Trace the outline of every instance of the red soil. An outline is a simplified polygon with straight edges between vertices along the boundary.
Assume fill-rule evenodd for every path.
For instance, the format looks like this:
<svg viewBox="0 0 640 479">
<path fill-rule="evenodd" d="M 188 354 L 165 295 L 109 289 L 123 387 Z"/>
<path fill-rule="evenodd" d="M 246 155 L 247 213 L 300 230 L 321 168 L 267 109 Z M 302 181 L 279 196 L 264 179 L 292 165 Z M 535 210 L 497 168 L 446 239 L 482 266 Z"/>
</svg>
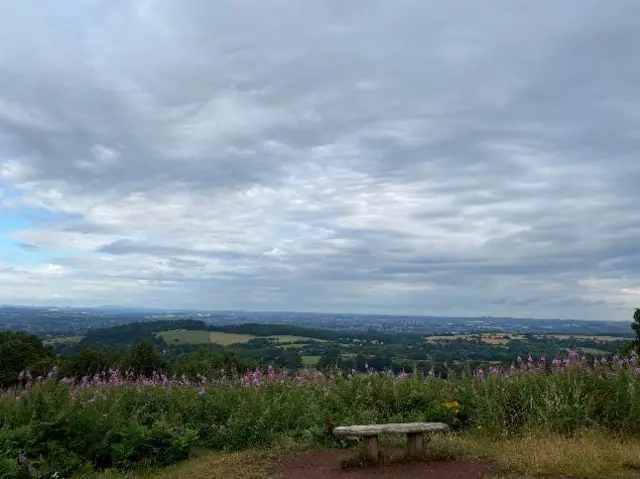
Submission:
<svg viewBox="0 0 640 479">
<path fill-rule="evenodd" d="M 499 473 L 498 467 L 489 462 L 476 460 L 434 461 L 422 461 L 400 462 L 360 468 L 355 467 L 341 468 L 341 461 L 350 454 L 339 450 L 324 450 L 284 457 L 280 461 L 276 474 L 279 479 L 361 479 L 376 478 L 399 479 L 407 478 L 416 479 L 420 478 L 447 479 L 480 479 L 493 477 Z"/>
</svg>

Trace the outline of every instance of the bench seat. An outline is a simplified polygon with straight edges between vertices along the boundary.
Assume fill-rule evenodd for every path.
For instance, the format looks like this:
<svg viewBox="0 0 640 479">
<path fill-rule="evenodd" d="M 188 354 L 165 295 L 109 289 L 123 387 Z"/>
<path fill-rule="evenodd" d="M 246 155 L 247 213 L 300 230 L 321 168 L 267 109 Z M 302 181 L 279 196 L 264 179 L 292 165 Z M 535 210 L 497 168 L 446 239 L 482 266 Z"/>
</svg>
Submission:
<svg viewBox="0 0 640 479">
<path fill-rule="evenodd" d="M 365 448 L 365 455 L 372 461 L 376 462 L 378 459 L 378 435 L 390 433 L 399 433 L 407 435 L 408 452 L 410 456 L 418 456 L 422 454 L 423 446 L 423 434 L 440 432 L 445 433 L 449 432 L 449 426 L 444 423 L 432 422 L 434 423 L 396 423 L 365 425 L 342 426 L 333 428 L 332 434 L 336 437 L 362 437 Z"/>
</svg>

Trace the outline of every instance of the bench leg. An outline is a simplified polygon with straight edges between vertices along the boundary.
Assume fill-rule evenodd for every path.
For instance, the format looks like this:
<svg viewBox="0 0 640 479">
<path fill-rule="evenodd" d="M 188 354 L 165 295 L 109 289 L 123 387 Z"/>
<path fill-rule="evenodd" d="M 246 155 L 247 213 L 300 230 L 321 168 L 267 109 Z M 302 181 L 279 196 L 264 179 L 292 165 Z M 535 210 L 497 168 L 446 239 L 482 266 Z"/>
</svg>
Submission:
<svg viewBox="0 0 640 479">
<path fill-rule="evenodd" d="M 408 456 L 413 457 L 418 457 L 422 455 L 423 449 L 423 433 L 408 433 L 407 436 Z"/>
<path fill-rule="evenodd" d="M 378 436 L 373 435 L 371 436 L 363 436 L 363 440 L 365 451 L 365 457 L 370 460 L 374 462 L 378 462 Z"/>
</svg>

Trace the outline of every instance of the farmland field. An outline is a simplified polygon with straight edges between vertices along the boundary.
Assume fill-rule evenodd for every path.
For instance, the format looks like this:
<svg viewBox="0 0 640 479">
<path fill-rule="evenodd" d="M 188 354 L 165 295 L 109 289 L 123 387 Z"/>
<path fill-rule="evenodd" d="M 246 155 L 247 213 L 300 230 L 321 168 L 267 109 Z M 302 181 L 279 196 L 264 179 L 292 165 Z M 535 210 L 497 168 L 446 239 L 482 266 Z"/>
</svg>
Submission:
<svg viewBox="0 0 640 479">
<path fill-rule="evenodd" d="M 226 333 L 222 332 L 213 331 L 209 333 L 209 342 L 222 345 L 228 345 L 240 343 L 246 343 L 255 337 L 251 335 L 247 334 Z"/>
<path fill-rule="evenodd" d="M 226 333 L 220 332 L 215 332 L 204 330 L 170 330 L 157 333 L 160 336 L 169 344 L 206 344 L 213 343 L 223 345 L 228 345 L 238 343 L 246 343 L 254 336 L 243 334 Z"/>
<path fill-rule="evenodd" d="M 600 349 L 584 347 L 585 348 L 580 348 L 581 351 L 586 354 L 603 355 L 609 354 L 606 352 L 608 351 L 600 350 Z"/>
<path fill-rule="evenodd" d="M 480 336 L 483 343 L 491 345 L 504 345 L 513 340 L 519 340 L 524 339 L 524 336 L 516 334 L 500 333 L 482 333 L 480 334 L 466 334 L 456 335 L 430 336 L 426 337 L 428 343 L 434 343 L 444 341 L 462 340 L 473 341 L 478 336 Z"/>
<path fill-rule="evenodd" d="M 160 336 L 169 344 L 179 343 L 184 344 L 204 344 L 209 343 L 209 331 L 193 330 L 170 330 L 157 333 Z"/>
<path fill-rule="evenodd" d="M 85 336 L 66 336 L 68 337 L 63 337 L 55 338 L 48 340 L 44 341 L 44 344 L 48 345 L 59 344 L 75 344 L 80 342 L 84 337 Z"/>
<path fill-rule="evenodd" d="M 239 343 L 246 343 L 257 336 L 247 334 L 229 333 L 216 331 L 196 330 L 171 330 L 157 333 L 160 336 L 169 344 L 174 344 L 178 343 L 185 344 L 203 344 L 212 343 L 226 346 Z M 320 341 L 312 338 L 289 335 L 278 335 L 276 336 L 268 336 L 281 344 L 286 343 Z M 304 344 L 284 344 L 283 347 L 302 347 Z"/>
<path fill-rule="evenodd" d="M 550 335 L 536 335 L 537 338 L 551 338 L 561 340 L 573 339 L 578 340 L 590 340 L 603 342 L 616 341 L 627 341 L 632 339 L 628 337 L 612 336 L 601 336 L 595 335 L 591 336 L 587 335 L 564 335 L 552 334 Z"/>
<path fill-rule="evenodd" d="M 319 361 L 321 357 L 322 356 L 302 356 L 302 360 L 303 364 L 311 366 L 315 366 Z"/>
</svg>

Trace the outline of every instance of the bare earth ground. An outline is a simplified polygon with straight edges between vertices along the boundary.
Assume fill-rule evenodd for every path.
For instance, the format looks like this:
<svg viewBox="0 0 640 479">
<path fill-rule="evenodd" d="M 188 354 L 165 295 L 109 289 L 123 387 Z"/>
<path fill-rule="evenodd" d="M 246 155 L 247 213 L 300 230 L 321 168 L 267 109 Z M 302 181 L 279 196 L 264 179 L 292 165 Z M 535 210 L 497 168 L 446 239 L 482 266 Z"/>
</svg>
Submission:
<svg viewBox="0 0 640 479">
<path fill-rule="evenodd" d="M 480 479 L 496 477 L 499 473 L 498 467 L 487 461 L 474 460 L 436 461 L 421 461 L 403 462 L 360 468 L 353 467 L 347 468 L 341 468 L 341 461 L 349 456 L 348 452 L 337 450 L 325 450 L 298 454 L 281 458 L 275 471 L 275 477 L 282 479 L 356 479 L 375 478 L 398 479 L 408 478 L 415 479 L 419 478 L 448 479 L 456 478 L 463 479 Z"/>
</svg>

